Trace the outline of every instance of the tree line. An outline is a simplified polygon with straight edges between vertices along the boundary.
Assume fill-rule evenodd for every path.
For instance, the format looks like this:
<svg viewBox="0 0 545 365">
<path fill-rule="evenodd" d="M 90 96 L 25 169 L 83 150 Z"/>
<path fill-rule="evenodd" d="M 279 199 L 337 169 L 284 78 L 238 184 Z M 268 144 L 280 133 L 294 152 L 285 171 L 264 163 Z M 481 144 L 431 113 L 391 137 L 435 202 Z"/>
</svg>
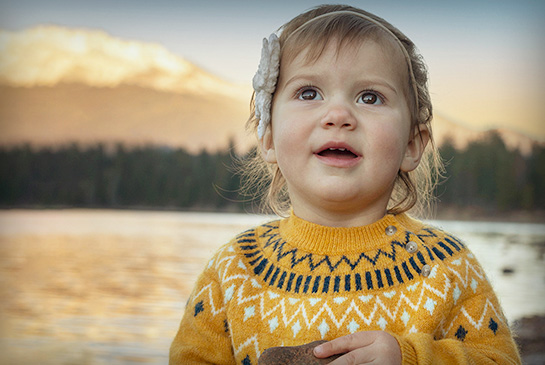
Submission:
<svg viewBox="0 0 545 365">
<path fill-rule="evenodd" d="M 111 148 L 100 144 L 85 147 L 74 144 L 65 147 L 34 148 L 28 145 L 0 148 L 0 207 L 49 207 L 130 208 L 243 211 L 253 210 L 257 205 L 249 196 L 239 194 L 240 176 L 236 172 L 237 161 L 248 156 L 237 156 L 232 147 L 212 153 L 203 150 L 199 153 L 190 153 L 182 148 L 175 149 L 153 146 L 127 147 L 120 144 Z M 442 206 L 459 207 L 478 207 L 490 213 L 520 210 L 532 211 L 545 208 L 545 147 L 538 145 L 534 146 L 531 154 L 526 156 L 515 150 L 508 149 L 498 134 L 491 131 L 485 138 L 471 142 L 463 149 L 456 149 L 448 139 L 440 148 L 446 167 L 445 177 L 437 188 L 439 210 Z"/>
<path fill-rule="evenodd" d="M 500 135 L 494 131 L 486 133 L 484 138 L 470 142 L 464 149 L 456 149 L 448 138 L 440 147 L 441 155 L 446 165 L 446 171 L 445 178 L 440 185 L 437 192 L 440 205 L 447 205 L 457 207 L 479 207 L 489 213 L 522 210 L 532 211 L 545 209 L 545 147 L 541 144 L 534 144 L 531 152 L 527 157 L 518 150 L 509 150 Z"/>
</svg>

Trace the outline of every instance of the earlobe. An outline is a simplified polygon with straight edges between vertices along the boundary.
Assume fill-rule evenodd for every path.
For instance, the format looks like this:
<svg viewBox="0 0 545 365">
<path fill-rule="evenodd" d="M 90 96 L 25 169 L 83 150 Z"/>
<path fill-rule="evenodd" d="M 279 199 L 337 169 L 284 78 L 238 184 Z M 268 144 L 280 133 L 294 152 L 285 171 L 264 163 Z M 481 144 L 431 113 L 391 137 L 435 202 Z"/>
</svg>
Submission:
<svg viewBox="0 0 545 365">
<path fill-rule="evenodd" d="M 407 147 L 400 169 L 401 171 L 408 172 L 412 171 L 417 168 L 423 155 L 425 149 L 429 141 L 430 137 L 429 131 L 426 126 L 421 124 L 416 126 L 414 130 L 414 134 L 409 141 Z"/>
<path fill-rule="evenodd" d="M 270 125 L 266 130 L 263 137 L 259 140 L 259 144 L 262 156 L 265 161 L 272 164 L 277 163 L 276 155 Z"/>
</svg>

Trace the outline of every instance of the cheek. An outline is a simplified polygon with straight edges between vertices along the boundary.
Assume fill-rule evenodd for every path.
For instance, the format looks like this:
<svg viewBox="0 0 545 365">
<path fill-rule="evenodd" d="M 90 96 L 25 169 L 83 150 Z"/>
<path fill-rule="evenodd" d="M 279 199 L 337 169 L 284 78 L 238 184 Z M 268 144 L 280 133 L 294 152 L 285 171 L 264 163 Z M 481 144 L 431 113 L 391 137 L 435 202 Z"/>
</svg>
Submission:
<svg viewBox="0 0 545 365">
<path fill-rule="evenodd" d="M 272 119 L 272 127 L 274 143 L 278 154 L 283 154 L 287 155 L 291 154 L 299 148 L 301 148 L 303 143 L 308 139 L 310 133 L 307 119 L 295 112 L 284 107 L 279 106 L 273 108 Z"/>
<path fill-rule="evenodd" d="M 289 163 L 291 159 L 296 158 L 297 152 L 301 148 L 300 145 L 301 141 L 297 136 L 297 131 L 293 129 L 285 128 L 286 124 L 281 124 L 275 129 L 273 129 L 274 143 L 279 165 L 282 165 L 286 163 Z"/>
<path fill-rule="evenodd" d="M 407 134 L 402 132 L 393 125 L 389 127 L 382 126 L 373 131 L 374 135 L 373 142 L 374 145 L 373 150 L 377 155 L 377 157 L 382 156 L 382 160 L 387 164 L 398 168 L 405 153 L 407 142 L 404 140 L 409 138 Z"/>
<path fill-rule="evenodd" d="M 298 123 L 297 118 L 276 119 L 273 123 L 277 123 L 273 125 L 273 135 L 277 161 L 278 166 L 282 172 L 284 177 L 291 176 L 301 170 L 307 164 L 310 152 L 308 141 L 309 135 L 302 123 Z"/>
</svg>

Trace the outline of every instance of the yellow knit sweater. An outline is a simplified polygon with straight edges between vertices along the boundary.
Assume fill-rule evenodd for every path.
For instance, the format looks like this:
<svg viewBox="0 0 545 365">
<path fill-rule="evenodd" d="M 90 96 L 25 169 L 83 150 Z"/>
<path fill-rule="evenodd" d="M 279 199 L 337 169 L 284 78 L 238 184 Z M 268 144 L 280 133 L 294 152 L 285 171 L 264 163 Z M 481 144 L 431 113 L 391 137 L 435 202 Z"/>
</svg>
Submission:
<svg viewBox="0 0 545 365">
<path fill-rule="evenodd" d="M 170 348 L 170 364 L 256 364 L 261 353 L 269 347 L 299 345 L 321 339 L 328 340 L 359 331 L 382 330 L 389 332 L 399 341 L 404 364 L 423 364 L 440 363 L 479 364 L 490 363 L 513 364 L 520 363 L 519 355 L 500 305 L 482 269 L 471 252 L 455 237 L 401 214 L 396 216 L 389 215 L 368 226 L 352 228 L 335 228 L 316 225 L 294 216 L 266 224 L 242 233 L 218 251 L 199 278 L 189 300 L 178 332 Z"/>
</svg>

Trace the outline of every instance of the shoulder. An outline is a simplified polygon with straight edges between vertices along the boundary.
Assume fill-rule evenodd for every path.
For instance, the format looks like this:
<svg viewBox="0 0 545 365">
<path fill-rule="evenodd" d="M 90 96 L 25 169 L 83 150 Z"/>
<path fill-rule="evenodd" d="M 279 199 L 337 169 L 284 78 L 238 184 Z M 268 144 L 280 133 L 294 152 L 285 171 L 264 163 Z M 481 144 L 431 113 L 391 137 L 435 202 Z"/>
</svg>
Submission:
<svg viewBox="0 0 545 365">
<path fill-rule="evenodd" d="M 421 240 L 422 246 L 421 252 L 437 274 L 436 277 L 448 277 L 454 287 L 454 298 L 465 292 L 472 295 L 478 292 L 485 292 L 492 291 L 489 281 L 485 272 L 477 258 L 465 242 L 456 236 L 446 231 L 431 224 L 426 223 L 422 223 L 419 230 L 415 234 Z"/>
<path fill-rule="evenodd" d="M 258 240 L 265 239 L 276 236 L 272 233 L 278 230 L 280 220 L 274 220 L 248 229 L 238 234 L 227 243 L 219 248 L 208 263 L 207 268 L 221 273 L 233 266 L 233 262 L 238 258 L 243 258 L 245 262 L 259 245 Z M 241 265 L 238 261 L 235 265 Z"/>
<path fill-rule="evenodd" d="M 406 216 L 401 219 L 403 223 L 407 237 L 414 237 L 422 246 L 426 255 L 430 261 L 435 261 L 439 262 L 446 261 L 468 255 L 472 258 L 473 256 L 470 251 L 465 242 L 456 236 L 430 223 L 417 220 L 408 216 Z"/>
<path fill-rule="evenodd" d="M 477 258 L 468 246 L 468 244 L 455 235 L 427 222 L 423 222 L 415 220 L 409 217 L 405 226 L 413 231 L 407 230 L 407 236 L 406 241 L 413 239 L 418 246 L 418 257 L 435 271 L 442 272 L 451 278 L 458 281 L 462 281 L 464 286 L 470 285 L 476 281 L 487 281 L 486 275 Z"/>
</svg>

